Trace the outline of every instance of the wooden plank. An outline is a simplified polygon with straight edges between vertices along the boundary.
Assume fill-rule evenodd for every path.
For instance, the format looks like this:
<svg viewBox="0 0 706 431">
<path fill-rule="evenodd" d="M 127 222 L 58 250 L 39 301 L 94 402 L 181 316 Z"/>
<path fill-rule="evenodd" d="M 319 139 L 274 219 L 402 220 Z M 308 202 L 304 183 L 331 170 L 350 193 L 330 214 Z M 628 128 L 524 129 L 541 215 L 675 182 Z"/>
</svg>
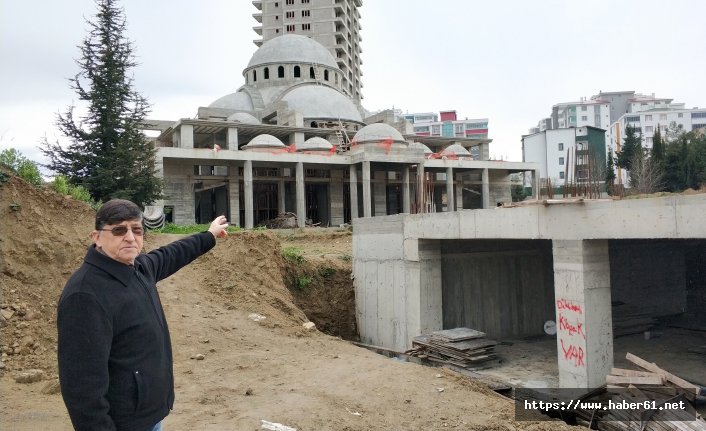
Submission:
<svg viewBox="0 0 706 431">
<path fill-rule="evenodd" d="M 625 359 L 642 368 L 655 373 L 663 375 L 666 380 L 678 387 L 695 395 L 699 395 L 700 387 L 689 382 L 675 375 L 670 373 L 653 363 L 648 362 L 628 352 Z"/>
<path fill-rule="evenodd" d="M 431 339 L 442 339 L 445 341 L 460 341 L 484 337 L 487 335 L 483 332 L 479 331 L 468 328 L 460 327 L 462 328 L 456 328 L 450 329 L 431 332 L 429 335 Z"/>
<path fill-rule="evenodd" d="M 606 383 L 615 385 L 620 384 L 626 384 L 649 385 L 662 385 L 664 382 L 663 377 L 658 375 L 652 376 L 621 376 L 608 375 L 606 378 Z"/>
<path fill-rule="evenodd" d="M 624 376 L 647 377 L 652 377 L 656 375 L 656 373 L 645 371 L 632 370 L 628 369 L 616 368 L 615 367 L 611 369 L 610 374 L 616 376 Z"/>
</svg>

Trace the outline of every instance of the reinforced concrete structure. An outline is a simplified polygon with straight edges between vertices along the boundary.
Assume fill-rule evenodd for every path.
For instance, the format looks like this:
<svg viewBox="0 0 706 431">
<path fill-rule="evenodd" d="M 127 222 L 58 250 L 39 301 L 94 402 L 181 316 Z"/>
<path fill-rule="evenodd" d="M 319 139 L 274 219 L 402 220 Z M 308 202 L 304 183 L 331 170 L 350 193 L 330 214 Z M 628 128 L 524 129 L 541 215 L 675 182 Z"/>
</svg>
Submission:
<svg viewBox="0 0 706 431">
<path fill-rule="evenodd" d="M 700 325 L 706 324 L 706 204 L 706 194 L 617 201 L 602 200 L 465 211 L 443 214 L 400 215 L 353 221 L 353 272 L 356 295 L 356 314 L 362 342 L 401 351 L 410 348 L 412 337 L 433 331 L 465 326 L 485 332 L 494 339 L 542 335 L 545 321 L 554 320 L 557 328 L 556 342 L 560 386 L 576 388 L 592 388 L 603 384 L 613 365 L 612 303 L 622 303 L 636 311 L 655 317 L 680 315 Z"/>
<path fill-rule="evenodd" d="M 529 171 L 537 179 L 538 164 L 532 163 L 488 161 L 490 139 L 473 137 L 418 136 L 407 131 L 384 112 L 364 119 L 362 109 L 344 91 L 344 74 L 336 60 L 322 45 L 310 38 L 294 34 L 286 34 L 267 41 L 254 53 L 243 73 L 245 85 L 198 110 L 198 119 L 183 118 L 177 121 L 150 121 L 161 133 L 156 140 L 158 170 L 165 182 L 164 199 L 156 205 L 164 207 L 167 220 L 179 224 L 205 223 L 224 213 L 233 224 L 250 228 L 286 212 L 296 213 L 300 228 L 308 222 L 325 226 L 337 226 L 357 218 L 403 213 L 427 213 L 491 207 L 511 200 L 511 174 Z M 401 128 L 401 132 L 385 121 Z"/>
</svg>

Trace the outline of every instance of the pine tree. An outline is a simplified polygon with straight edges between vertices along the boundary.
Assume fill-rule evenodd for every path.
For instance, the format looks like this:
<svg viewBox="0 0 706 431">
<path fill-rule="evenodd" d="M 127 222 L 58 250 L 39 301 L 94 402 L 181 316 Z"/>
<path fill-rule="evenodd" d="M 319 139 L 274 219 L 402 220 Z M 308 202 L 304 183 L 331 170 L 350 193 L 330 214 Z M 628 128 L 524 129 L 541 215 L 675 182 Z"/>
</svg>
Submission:
<svg viewBox="0 0 706 431">
<path fill-rule="evenodd" d="M 609 149 L 607 160 L 606 168 L 604 176 L 605 187 L 605 191 L 610 195 L 614 195 L 614 185 L 616 176 L 615 173 L 615 164 L 612 149 Z"/>
<path fill-rule="evenodd" d="M 617 155 L 617 166 L 630 171 L 633 161 L 637 155 L 642 153 L 642 148 L 640 144 L 640 137 L 637 135 L 634 127 L 627 125 L 625 129 L 625 136 L 621 150 Z"/>
<path fill-rule="evenodd" d="M 70 81 L 71 88 L 77 92 L 79 100 L 87 104 L 86 114 L 76 121 L 74 105 L 69 106 L 64 113 L 57 116 L 57 127 L 71 141 L 65 149 L 58 143 L 44 141 L 42 151 L 49 159 L 48 168 L 67 177 L 71 185 L 83 185 L 95 200 L 104 201 L 114 198 L 129 199 L 142 206 L 149 204 L 161 197 L 162 181 L 156 177 L 156 150 L 140 130 L 149 111 L 149 105 L 146 99 L 133 89 L 133 79 L 127 72 L 136 65 L 132 43 L 125 38 L 126 24 L 123 10 L 115 4 L 117 0 L 96 0 L 98 12 L 95 17 L 95 22 L 87 21 L 90 29 L 80 48 L 81 58 L 77 60 L 80 70 Z"/>
<path fill-rule="evenodd" d="M 662 139 L 661 135 L 660 126 L 658 125 L 653 137 L 653 142 L 652 146 L 651 155 L 656 161 L 663 161 L 665 157 L 665 148 Z"/>
</svg>

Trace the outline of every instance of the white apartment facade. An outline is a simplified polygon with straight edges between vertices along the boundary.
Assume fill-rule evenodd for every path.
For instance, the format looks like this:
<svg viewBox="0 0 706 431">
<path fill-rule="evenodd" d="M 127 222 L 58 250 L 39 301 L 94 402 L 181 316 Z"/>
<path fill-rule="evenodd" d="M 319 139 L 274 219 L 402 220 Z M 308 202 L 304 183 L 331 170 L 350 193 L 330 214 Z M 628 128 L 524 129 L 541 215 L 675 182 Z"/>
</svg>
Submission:
<svg viewBox="0 0 706 431">
<path fill-rule="evenodd" d="M 360 13 L 358 8 L 362 7 L 362 0 L 254 0 L 253 4 L 259 11 L 252 15 L 259 24 L 252 29 L 261 37 L 253 41 L 259 48 L 265 42 L 284 34 L 296 34 L 310 37 L 325 47 L 333 56 L 342 72 L 343 78 L 342 91 L 359 105 L 362 98 L 362 59 Z"/>
<path fill-rule="evenodd" d="M 629 125 L 635 128 L 636 132 L 642 138 L 642 146 L 651 149 L 653 144 L 654 135 L 659 127 L 662 137 L 665 137 L 667 129 L 673 124 L 681 127 L 683 131 L 687 132 L 706 127 L 706 108 L 702 109 L 695 108 L 691 109 L 655 109 L 625 114 L 618 118 L 618 120 L 611 125 L 607 133 L 609 146 L 615 153 L 624 140 L 626 127 Z M 682 103 L 677 106 L 683 106 Z"/>
</svg>

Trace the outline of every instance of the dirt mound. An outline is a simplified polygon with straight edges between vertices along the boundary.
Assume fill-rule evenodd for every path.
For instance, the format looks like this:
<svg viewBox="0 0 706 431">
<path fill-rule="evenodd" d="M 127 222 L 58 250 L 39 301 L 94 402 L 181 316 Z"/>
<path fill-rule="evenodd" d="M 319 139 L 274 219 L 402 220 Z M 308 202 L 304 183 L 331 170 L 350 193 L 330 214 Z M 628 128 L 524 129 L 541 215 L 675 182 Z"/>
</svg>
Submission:
<svg viewBox="0 0 706 431">
<path fill-rule="evenodd" d="M 79 266 L 90 240 L 88 233 L 92 230 L 95 211 L 85 203 L 61 196 L 49 190 L 37 187 L 11 175 L 6 181 L 0 184 L 0 244 L 0 284 L 2 291 L 0 326 L 2 333 L 0 347 L 6 371 L 39 368 L 51 375 L 56 374 L 56 329 L 55 325 L 56 303 L 66 281 L 74 269 Z"/>
</svg>

